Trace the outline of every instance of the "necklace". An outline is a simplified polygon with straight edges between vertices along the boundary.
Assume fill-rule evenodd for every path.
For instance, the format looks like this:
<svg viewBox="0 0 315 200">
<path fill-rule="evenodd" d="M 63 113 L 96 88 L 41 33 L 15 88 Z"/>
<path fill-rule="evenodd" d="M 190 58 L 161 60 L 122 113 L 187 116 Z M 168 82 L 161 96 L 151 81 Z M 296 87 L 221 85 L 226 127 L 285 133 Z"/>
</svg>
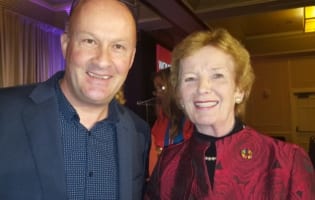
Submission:
<svg viewBox="0 0 315 200">
<path fill-rule="evenodd" d="M 216 157 L 214 156 L 205 156 L 205 160 L 208 161 L 216 161 Z"/>
</svg>

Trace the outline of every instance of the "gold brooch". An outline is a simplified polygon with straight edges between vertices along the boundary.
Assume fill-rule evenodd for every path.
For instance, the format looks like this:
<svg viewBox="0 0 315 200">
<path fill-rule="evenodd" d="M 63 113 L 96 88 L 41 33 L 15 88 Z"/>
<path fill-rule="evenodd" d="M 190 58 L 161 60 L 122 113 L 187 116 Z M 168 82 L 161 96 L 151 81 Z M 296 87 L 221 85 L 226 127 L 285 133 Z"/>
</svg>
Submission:
<svg viewBox="0 0 315 200">
<path fill-rule="evenodd" d="M 248 160 L 252 159 L 253 154 L 252 150 L 248 149 L 243 149 L 242 151 L 241 149 L 241 154 L 242 158 Z"/>
</svg>

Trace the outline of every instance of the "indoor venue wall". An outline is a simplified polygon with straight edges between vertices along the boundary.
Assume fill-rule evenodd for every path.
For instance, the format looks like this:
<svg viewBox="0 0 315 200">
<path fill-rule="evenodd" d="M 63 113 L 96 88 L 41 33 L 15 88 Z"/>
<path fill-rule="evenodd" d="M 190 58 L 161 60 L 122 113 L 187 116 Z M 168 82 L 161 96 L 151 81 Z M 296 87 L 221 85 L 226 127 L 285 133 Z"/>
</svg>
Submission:
<svg viewBox="0 0 315 200">
<path fill-rule="evenodd" d="M 315 125 L 314 121 L 315 109 L 315 56 L 311 54 L 307 55 L 296 55 L 287 55 L 268 57 L 253 58 L 252 64 L 255 72 L 256 78 L 247 108 L 246 121 L 252 126 L 265 134 L 277 137 L 283 137 L 288 141 L 300 145 L 308 152 L 310 137 L 315 135 Z M 303 97 L 300 101 L 296 98 L 299 96 Z M 301 126 L 307 127 L 303 130 Z"/>
<path fill-rule="evenodd" d="M 0 87 L 6 87 L 31 83 L 33 83 L 46 80 L 57 71 L 64 69 L 64 59 L 63 61 L 60 45 L 60 39 L 61 30 L 52 26 L 45 24 L 14 12 L 0 6 L 0 41 L 1 39 L 0 52 L 1 59 L 0 66 Z"/>
</svg>

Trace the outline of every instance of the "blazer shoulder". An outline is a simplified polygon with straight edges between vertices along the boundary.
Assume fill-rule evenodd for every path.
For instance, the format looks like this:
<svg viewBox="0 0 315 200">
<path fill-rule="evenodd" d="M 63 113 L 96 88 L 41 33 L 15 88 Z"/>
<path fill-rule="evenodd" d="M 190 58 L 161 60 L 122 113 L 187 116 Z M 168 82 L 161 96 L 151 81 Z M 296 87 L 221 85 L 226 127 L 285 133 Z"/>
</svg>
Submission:
<svg viewBox="0 0 315 200">
<path fill-rule="evenodd" d="M 32 103 L 39 104 L 40 104 L 49 100 L 50 100 L 55 97 L 55 85 L 58 80 L 63 76 L 64 72 L 60 71 L 55 74 L 47 80 L 43 82 L 31 84 L 17 86 L 4 88 L 0 89 L 0 104 L 13 105 L 15 104 L 20 105 L 27 103 L 34 104 Z"/>
<path fill-rule="evenodd" d="M 3 97 L 18 97 L 25 96 L 31 93 L 31 91 L 39 84 L 29 84 L 27 85 L 22 85 L 10 87 L 0 88 L 0 96 Z"/>
<path fill-rule="evenodd" d="M 23 104 L 27 101 L 28 97 L 32 92 L 33 91 L 37 84 L 30 84 L 32 85 L 27 85 L 11 87 L 4 88 L 0 89 L 0 107 L 6 108 L 11 106 L 9 105 L 15 106 Z"/>
<path fill-rule="evenodd" d="M 138 130 L 146 132 L 150 132 L 150 127 L 148 123 L 137 114 L 133 111 L 127 107 L 116 102 L 117 104 L 117 106 L 120 111 L 125 117 L 130 119 L 132 121 L 136 128 Z"/>
</svg>

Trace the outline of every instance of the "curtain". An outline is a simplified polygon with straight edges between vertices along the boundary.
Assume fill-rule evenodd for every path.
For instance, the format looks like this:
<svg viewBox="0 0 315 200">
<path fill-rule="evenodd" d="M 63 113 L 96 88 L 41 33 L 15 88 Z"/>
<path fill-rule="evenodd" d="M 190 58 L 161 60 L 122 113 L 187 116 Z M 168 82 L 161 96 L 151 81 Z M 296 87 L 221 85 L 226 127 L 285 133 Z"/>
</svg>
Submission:
<svg viewBox="0 0 315 200">
<path fill-rule="evenodd" d="M 0 87 L 5 87 L 26 84 L 44 81 L 56 72 L 64 69 L 64 61 L 61 50 L 60 43 L 60 37 L 62 30 L 18 14 L 4 8 L 0 8 L 0 56 L 1 60 L 0 65 Z"/>
</svg>

